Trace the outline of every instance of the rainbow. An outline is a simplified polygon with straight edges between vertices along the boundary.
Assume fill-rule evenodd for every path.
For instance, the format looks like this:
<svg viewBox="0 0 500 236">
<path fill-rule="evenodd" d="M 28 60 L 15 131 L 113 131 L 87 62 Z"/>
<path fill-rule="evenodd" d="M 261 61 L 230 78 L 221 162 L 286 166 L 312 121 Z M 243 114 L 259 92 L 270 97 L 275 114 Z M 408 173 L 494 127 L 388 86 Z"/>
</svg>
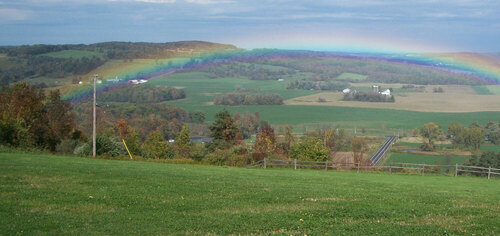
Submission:
<svg viewBox="0 0 500 236">
<path fill-rule="evenodd" d="M 411 53 L 380 51 L 373 50 L 365 52 L 360 52 L 355 50 L 335 51 L 324 52 L 308 50 L 261 49 L 244 50 L 242 49 L 206 53 L 201 55 L 197 55 L 192 57 L 163 60 L 158 63 L 142 64 L 124 70 L 114 76 L 101 79 L 102 83 L 98 85 L 97 89 L 98 93 L 107 91 L 128 82 L 132 80 L 147 80 L 175 73 L 205 68 L 216 64 L 236 62 L 247 62 L 265 58 L 293 57 L 298 56 L 316 55 L 336 57 L 367 58 L 409 63 L 419 65 L 428 66 L 436 68 L 469 75 L 484 84 L 500 84 L 500 62 L 488 58 L 480 54 L 460 53 Z M 69 99 L 76 102 L 89 99 L 92 91 L 92 86 L 88 85 L 82 85 L 74 86 L 66 92 L 64 98 Z"/>
</svg>

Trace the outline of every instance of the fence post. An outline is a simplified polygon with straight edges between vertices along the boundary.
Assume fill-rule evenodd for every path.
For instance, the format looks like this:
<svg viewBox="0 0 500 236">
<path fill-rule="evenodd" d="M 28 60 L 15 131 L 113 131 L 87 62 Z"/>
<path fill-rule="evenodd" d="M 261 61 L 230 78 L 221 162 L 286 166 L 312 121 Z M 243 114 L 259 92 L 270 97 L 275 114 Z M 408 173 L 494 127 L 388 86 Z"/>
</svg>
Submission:
<svg viewBox="0 0 500 236">
<path fill-rule="evenodd" d="M 264 158 L 264 169 L 266 169 L 267 165 L 267 158 Z"/>
<path fill-rule="evenodd" d="M 392 161 L 389 166 L 389 174 L 392 174 Z"/>
<path fill-rule="evenodd" d="M 458 174 L 458 163 L 456 163 L 455 176 L 455 178 Z"/>
<path fill-rule="evenodd" d="M 357 173 L 359 173 L 360 167 L 360 163 L 358 161 L 357 166 Z"/>
<path fill-rule="evenodd" d="M 297 161 L 298 160 L 294 159 L 294 170 L 298 169 L 297 168 Z"/>
<path fill-rule="evenodd" d="M 325 170 L 329 169 L 328 168 L 328 160 L 326 160 L 325 163 Z"/>
<path fill-rule="evenodd" d="M 425 164 L 423 164 L 422 167 L 422 176 L 424 176 L 425 170 Z"/>
<path fill-rule="evenodd" d="M 491 166 L 489 166 L 488 171 L 488 179 L 490 179 L 491 171 Z"/>
</svg>

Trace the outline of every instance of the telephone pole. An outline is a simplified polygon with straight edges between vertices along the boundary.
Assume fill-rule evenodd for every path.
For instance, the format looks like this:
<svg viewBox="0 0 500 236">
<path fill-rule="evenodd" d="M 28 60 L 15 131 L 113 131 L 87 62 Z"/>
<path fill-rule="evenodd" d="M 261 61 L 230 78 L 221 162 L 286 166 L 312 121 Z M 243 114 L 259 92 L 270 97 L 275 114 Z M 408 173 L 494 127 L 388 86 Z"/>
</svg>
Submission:
<svg viewBox="0 0 500 236">
<path fill-rule="evenodd" d="M 94 91 L 93 89 L 93 145 L 92 149 L 93 153 L 93 158 L 97 157 L 96 156 L 96 83 L 98 75 L 99 74 L 94 74 L 93 87 Z"/>
</svg>

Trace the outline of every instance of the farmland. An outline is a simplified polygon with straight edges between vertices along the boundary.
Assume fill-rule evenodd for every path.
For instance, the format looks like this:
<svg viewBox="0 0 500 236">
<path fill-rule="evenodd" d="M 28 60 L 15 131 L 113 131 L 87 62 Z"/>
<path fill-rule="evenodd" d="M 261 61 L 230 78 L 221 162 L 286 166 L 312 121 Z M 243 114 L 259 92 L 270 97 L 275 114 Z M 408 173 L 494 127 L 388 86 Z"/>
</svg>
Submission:
<svg viewBox="0 0 500 236">
<path fill-rule="evenodd" d="M 151 80 L 150 83 L 154 85 L 164 85 L 184 88 L 187 99 L 166 102 L 169 104 L 181 107 L 189 111 L 201 110 L 207 113 L 207 120 L 212 120 L 215 113 L 223 108 L 236 112 L 242 113 L 246 111 L 254 112 L 259 111 L 263 119 L 268 121 L 272 124 L 290 124 L 304 126 L 327 125 L 348 128 L 370 128 L 381 130 L 385 128 L 402 129 L 411 129 L 420 127 L 425 123 L 431 121 L 439 123 L 442 127 L 446 127 L 454 121 L 466 124 L 474 122 L 485 123 L 496 119 L 500 116 L 500 112 L 450 113 L 437 112 L 445 106 L 432 107 L 434 112 L 425 112 L 403 111 L 407 103 L 385 104 L 378 104 L 359 102 L 345 102 L 349 105 L 341 106 L 329 106 L 328 102 L 339 103 L 344 101 L 332 101 L 329 96 L 339 99 L 339 94 L 331 92 L 325 93 L 315 90 L 289 90 L 285 89 L 285 82 L 299 78 L 291 77 L 283 82 L 273 80 L 269 81 L 250 80 L 245 77 L 208 79 L 209 73 L 205 72 L 189 72 L 187 73 L 179 73 L 164 77 Z M 248 90 L 252 93 L 275 93 L 290 101 L 311 95 L 311 103 L 301 104 L 286 102 L 286 106 L 239 106 L 233 107 L 212 105 L 213 98 L 218 95 L 235 91 L 239 88 Z M 452 92 L 460 90 L 453 86 L 446 86 L 451 92 L 440 94 L 426 93 L 426 95 L 437 96 L 441 95 L 459 97 L 458 93 Z M 318 97 L 324 97 L 327 101 L 327 106 L 316 106 Z M 396 106 L 402 110 L 386 109 L 390 105 Z M 471 94 L 472 89 L 468 88 L 469 96 L 480 96 Z M 381 106 L 382 109 L 366 108 L 370 106 L 374 107 Z M 494 107 L 498 106 L 497 102 L 493 104 L 487 103 Z M 492 96 L 485 96 L 491 100 Z M 388 112 L 391 116 L 385 116 Z"/>
<path fill-rule="evenodd" d="M 63 157 L 40 154 L 8 153 L 0 153 L 0 198 L 0 231 L 7 234 L 177 234 L 270 234 L 276 232 L 284 234 L 453 234 L 495 235 L 499 233 L 500 191 L 498 179 L 491 179 L 468 177 L 424 176 L 367 172 L 302 170 L 280 169 L 249 169 L 167 164 Z"/>
</svg>

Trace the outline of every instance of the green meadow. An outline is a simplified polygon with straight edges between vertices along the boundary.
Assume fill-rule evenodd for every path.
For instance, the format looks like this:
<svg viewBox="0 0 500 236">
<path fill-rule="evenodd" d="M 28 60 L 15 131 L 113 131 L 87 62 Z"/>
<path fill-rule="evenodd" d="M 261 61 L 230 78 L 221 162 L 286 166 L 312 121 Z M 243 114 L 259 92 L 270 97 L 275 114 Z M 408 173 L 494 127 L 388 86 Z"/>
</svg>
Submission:
<svg viewBox="0 0 500 236">
<path fill-rule="evenodd" d="M 7 235 L 26 234 L 123 234 L 131 235 L 180 234 L 248 234 L 315 235 L 319 234 L 394 235 L 455 235 L 459 234 L 500 235 L 500 180 L 461 176 L 457 177 L 426 175 L 392 174 L 371 172 L 308 170 L 276 169 L 252 169 L 107 160 L 33 154 L 2 152 L 0 156 L 0 232 Z"/>
<path fill-rule="evenodd" d="M 225 108 L 230 111 L 242 113 L 246 111 L 253 112 L 260 112 L 261 118 L 268 121 L 273 125 L 288 124 L 296 126 L 303 126 L 314 127 L 318 125 L 326 125 L 354 129 L 359 129 L 363 128 L 381 131 L 385 129 L 407 129 L 419 128 L 424 124 L 431 121 L 440 124 L 444 130 L 453 122 L 459 122 L 463 124 L 469 124 L 473 122 L 484 124 L 490 121 L 498 120 L 500 112 L 449 113 L 421 112 L 381 109 L 345 107 L 327 106 L 309 106 L 293 105 L 271 106 L 216 106 L 212 104 L 214 97 L 225 93 L 234 92 L 238 89 L 243 89 L 251 93 L 274 93 L 279 94 L 285 99 L 294 98 L 314 94 L 321 91 L 301 90 L 289 90 L 285 89 L 286 82 L 300 78 L 300 74 L 281 82 L 273 80 L 267 81 L 250 80 L 244 77 L 232 78 L 220 78 L 212 79 L 208 78 L 209 74 L 205 72 L 189 72 L 174 74 L 166 77 L 150 80 L 150 84 L 181 87 L 186 91 L 187 99 L 166 102 L 170 104 L 181 107 L 189 111 L 201 110 L 206 112 L 207 121 L 212 121 L 215 113 Z"/>
<path fill-rule="evenodd" d="M 442 155 L 438 156 L 407 153 L 391 153 L 389 159 L 388 157 L 387 163 L 391 162 L 396 163 L 412 163 L 419 164 L 442 165 L 448 165 L 463 164 L 471 157 L 467 156 L 453 156 L 447 157 Z"/>
</svg>

